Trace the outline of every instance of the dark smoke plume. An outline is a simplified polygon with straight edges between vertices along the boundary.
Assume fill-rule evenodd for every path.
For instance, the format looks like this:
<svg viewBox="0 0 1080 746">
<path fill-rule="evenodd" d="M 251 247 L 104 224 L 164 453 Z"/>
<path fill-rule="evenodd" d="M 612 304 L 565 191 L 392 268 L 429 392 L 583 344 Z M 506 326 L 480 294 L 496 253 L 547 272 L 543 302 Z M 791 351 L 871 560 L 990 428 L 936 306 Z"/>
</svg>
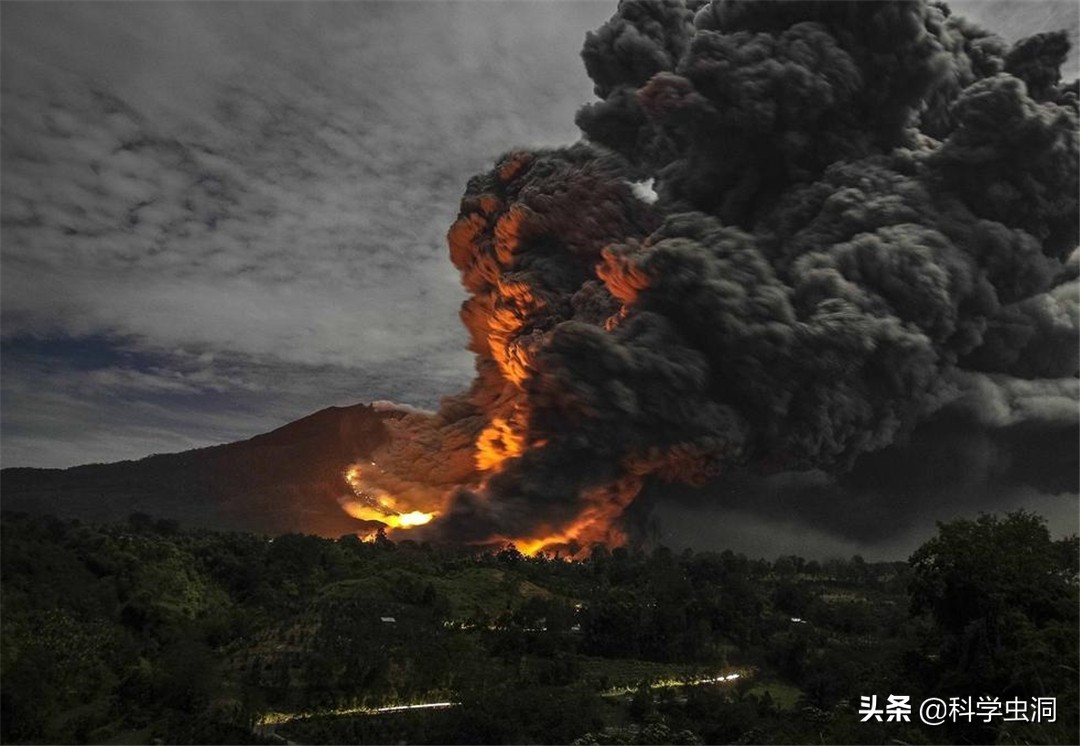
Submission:
<svg viewBox="0 0 1080 746">
<path fill-rule="evenodd" d="M 863 455 L 886 447 L 974 387 L 1007 388 L 1021 379 L 1044 383 L 1077 377 L 1078 130 L 1076 85 L 1062 85 L 1059 69 L 1069 47 L 1063 33 L 1042 34 L 1011 46 L 939 5 L 920 1 L 870 2 L 622 0 L 614 17 L 586 39 L 583 57 L 598 98 L 577 115 L 586 140 L 563 150 L 511 153 L 469 184 L 449 237 L 452 257 L 471 296 L 461 310 L 477 360 L 477 382 L 441 412 L 443 426 L 465 425 L 476 438 L 479 489 L 460 491 L 434 529 L 464 541 L 550 534 L 578 542 L 621 540 L 617 519 L 645 481 L 707 482 L 726 470 L 846 472 Z"/>
</svg>

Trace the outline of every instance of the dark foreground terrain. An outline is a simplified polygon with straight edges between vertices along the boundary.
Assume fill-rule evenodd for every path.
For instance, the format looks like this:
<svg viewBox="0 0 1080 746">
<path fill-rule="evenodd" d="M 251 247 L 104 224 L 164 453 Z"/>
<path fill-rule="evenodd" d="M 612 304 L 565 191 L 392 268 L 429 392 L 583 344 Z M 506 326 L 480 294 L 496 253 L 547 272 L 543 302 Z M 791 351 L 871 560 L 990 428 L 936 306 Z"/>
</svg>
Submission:
<svg viewBox="0 0 1080 746">
<path fill-rule="evenodd" d="M 494 554 L 400 542 L 200 531 L 138 514 L 121 524 L 100 525 L 6 513 L 3 518 L 2 738 L 7 743 L 753 743 L 1077 743 L 1077 541 L 1052 541 L 1039 517 L 1021 513 L 946 524 L 908 562 L 866 563 L 860 558 L 819 562 L 784 556 L 772 562 L 731 554 L 597 549 L 586 562 L 524 557 L 511 548 Z M 1000 700 L 1056 697 L 1055 719 L 969 718 L 932 726 L 919 722 L 918 703 L 930 697 L 980 697 Z M 915 708 L 910 721 L 863 720 L 860 697 L 875 695 L 881 707 L 889 694 L 910 696 Z M 426 704 L 438 707 L 377 711 L 382 708 Z"/>
</svg>

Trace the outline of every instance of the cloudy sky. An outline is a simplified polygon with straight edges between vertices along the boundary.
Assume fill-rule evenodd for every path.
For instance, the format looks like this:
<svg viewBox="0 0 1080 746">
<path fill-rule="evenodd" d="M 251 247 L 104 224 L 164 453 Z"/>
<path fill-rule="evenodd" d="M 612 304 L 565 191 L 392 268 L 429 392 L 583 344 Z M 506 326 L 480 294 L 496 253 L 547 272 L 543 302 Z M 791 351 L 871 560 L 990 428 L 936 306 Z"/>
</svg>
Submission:
<svg viewBox="0 0 1080 746">
<path fill-rule="evenodd" d="M 246 438 L 326 406 L 387 398 L 426 407 L 468 383 L 472 366 L 456 311 L 463 297 L 444 239 L 467 179 L 511 147 L 564 144 L 577 138 L 572 114 L 592 93 L 578 54 L 585 33 L 610 15 L 614 2 L 466 2 L 240 3 L 2 3 L 2 191 L 0 460 L 3 466 L 62 466 L 139 457 Z M 1075 3 L 952 3 L 1010 38 L 1067 24 L 1076 38 Z"/>
</svg>

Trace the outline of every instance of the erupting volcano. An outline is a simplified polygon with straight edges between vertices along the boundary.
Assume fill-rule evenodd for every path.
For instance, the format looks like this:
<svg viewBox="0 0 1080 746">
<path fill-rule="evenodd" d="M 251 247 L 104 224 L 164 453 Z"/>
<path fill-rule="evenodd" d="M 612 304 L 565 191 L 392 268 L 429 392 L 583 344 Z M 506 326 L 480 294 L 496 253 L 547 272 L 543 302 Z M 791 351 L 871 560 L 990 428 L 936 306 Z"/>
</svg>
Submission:
<svg viewBox="0 0 1080 746">
<path fill-rule="evenodd" d="M 803 2 L 623 0 L 611 21 L 587 36 L 582 56 L 599 100 L 579 110 L 583 141 L 562 149 L 511 152 L 469 182 L 448 238 L 451 258 L 470 296 L 460 311 L 476 358 L 476 377 L 469 391 L 445 400 L 439 412 L 388 422 L 392 439 L 375 458 L 380 470 L 423 490 L 426 498 L 398 503 L 390 490 L 360 485 L 360 472 L 348 472 L 353 494 L 341 503 L 350 514 L 397 530 L 432 521 L 413 533 L 430 538 L 481 543 L 513 541 L 522 551 L 579 551 L 595 542 L 618 546 L 628 539 L 620 518 L 647 482 L 705 484 L 727 469 L 846 471 L 862 454 L 884 448 L 944 407 L 977 394 L 1025 386 L 1077 393 L 1077 85 L 1059 81 L 1068 46 L 1064 33 L 1041 34 L 1012 45 L 934 3 L 921 2 Z"/>
</svg>

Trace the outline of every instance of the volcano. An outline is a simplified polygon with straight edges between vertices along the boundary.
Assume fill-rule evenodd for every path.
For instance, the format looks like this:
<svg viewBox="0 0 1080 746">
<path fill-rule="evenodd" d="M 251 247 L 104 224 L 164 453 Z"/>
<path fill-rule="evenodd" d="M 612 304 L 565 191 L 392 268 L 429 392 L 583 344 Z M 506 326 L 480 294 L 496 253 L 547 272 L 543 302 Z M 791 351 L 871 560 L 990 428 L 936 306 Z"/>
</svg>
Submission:
<svg viewBox="0 0 1080 746">
<path fill-rule="evenodd" d="M 418 439 L 408 434 L 431 424 L 434 416 L 381 404 L 326 408 L 271 431 L 242 441 L 137 460 L 60 469 L 12 468 L 0 470 L 3 510 L 55 515 L 95 522 L 122 522 L 135 512 L 175 520 L 186 526 L 269 534 L 308 533 L 332 538 L 352 533 L 367 537 L 382 523 L 394 539 L 439 539 L 424 531 L 395 532 L 390 513 L 365 519 L 353 507 L 359 493 L 350 482 L 350 474 L 375 460 L 392 471 L 412 462 L 426 466 L 411 471 L 438 492 L 450 493 L 469 467 L 429 457 L 414 459 Z M 911 439 L 866 457 L 849 473 L 834 481 L 787 471 L 764 477 L 746 471 L 730 473 L 695 490 L 668 485 L 647 493 L 631 529 L 633 545 L 657 540 L 725 547 L 734 540 L 740 520 L 757 520 L 773 526 L 795 519 L 803 527 L 838 539 L 891 547 L 935 520 L 979 510 L 1068 504 L 1076 495 L 1080 433 L 1074 421 L 1035 425 L 1022 421 L 986 431 L 955 407 L 920 427 Z M 698 521 L 689 533 L 671 511 L 680 505 L 700 511 L 711 503 L 726 505 L 728 513 L 709 531 Z M 652 535 L 647 518 L 657 508 L 672 523 L 661 537 Z M 506 536 L 528 553 L 542 549 L 546 542 Z M 394 494 L 405 482 L 381 475 Z M 1067 530 L 1072 521 L 1058 519 L 1055 530 Z M 560 545 L 564 557 L 575 553 Z"/>
<path fill-rule="evenodd" d="M 128 465 L 6 475 L 6 507 L 35 506 L 111 519 L 138 509 L 201 524 L 268 531 L 369 532 L 378 522 L 421 539 L 480 545 L 513 542 L 528 554 L 631 543 L 630 525 L 656 495 L 691 490 L 687 500 L 725 506 L 753 491 L 716 489 L 718 479 L 763 478 L 782 472 L 802 474 L 833 516 L 863 503 L 837 485 L 853 482 L 888 505 L 917 516 L 925 490 L 896 476 L 893 489 L 882 487 L 883 459 L 921 438 L 931 454 L 904 471 L 949 473 L 950 453 L 971 454 L 960 480 L 964 494 L 990 493 L 1006 482 L 1055 494 L 1075 492 L 1075 474 L 1058 476 L 1062 465 L 1007 471 L 1014 460 L 1008 442 L 1074 443 L 1080 382 L 1080 229 L 1080 107 L 1077 83 L 1061 79 L 1070 44 L 1065 31 L 1039 33 L 1011 44 L 933 2 L 784 2 L 623 0 L 610 20 L 586 37 L 582 57 L 597 98 L 576 113 L 582 139 L 565 147 L 512 150 L 469 180 L 447 237 L 449 257 L 468 295 L 459 311 L 476 361 L 470 388 L 445 397 L 435 414 L 332 410 L 244 443 Z M 803 500 L 783 511 L 796 516 Z"/>
<path fill-rule="evenodd" d="M 352 462 L 367 459 L 388 437 L 385 421 L 402 417 L 404 411 L 363 404 L 343 407 L 329 407 L 267 433 L 233 443 L 115 463 L 86 465 L 65 469 L 9 468 L 0 471 L 4 510 L 51 514 L 101 522 L 123 520 L 135 512 L 173 519 L 189 526 L 279 534 L 297 532 L 334 536 L 357 532 L 362 523 L 344 513 L 338 501 L 349 489 L 342 475 Z"/>
</svg>

